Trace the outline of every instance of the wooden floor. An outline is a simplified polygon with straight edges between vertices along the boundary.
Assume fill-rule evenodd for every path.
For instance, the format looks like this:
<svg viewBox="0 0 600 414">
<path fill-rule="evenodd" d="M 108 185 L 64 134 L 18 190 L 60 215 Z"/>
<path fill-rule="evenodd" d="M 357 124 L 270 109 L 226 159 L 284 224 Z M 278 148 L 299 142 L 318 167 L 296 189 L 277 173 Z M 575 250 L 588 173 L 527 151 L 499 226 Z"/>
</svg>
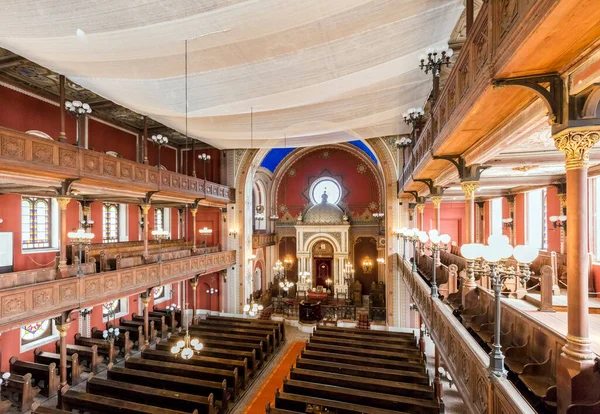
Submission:
<svg viewBox="0 0 600 414">
<path fill-rule="evenodd" d="M 508 300 L 507 303 L 525 313 L 550 329 L 555 331 L 564 337 L 567 335 L 567 312 L 562 312 L 549 313 L 547 312 L 539 312 L 537 306 L 523 300 Z M 590 335 L 592 342 L 591 349 L 598 355 L 600 355 L 600 314 L 589 313 Z M 600 300 L 596 298 L 592 299 L 596 303 Z M 557 296 L 558 299 L 564 296 Z M 564 300 L 566 305 L 566 295 Z"/>
</svg>

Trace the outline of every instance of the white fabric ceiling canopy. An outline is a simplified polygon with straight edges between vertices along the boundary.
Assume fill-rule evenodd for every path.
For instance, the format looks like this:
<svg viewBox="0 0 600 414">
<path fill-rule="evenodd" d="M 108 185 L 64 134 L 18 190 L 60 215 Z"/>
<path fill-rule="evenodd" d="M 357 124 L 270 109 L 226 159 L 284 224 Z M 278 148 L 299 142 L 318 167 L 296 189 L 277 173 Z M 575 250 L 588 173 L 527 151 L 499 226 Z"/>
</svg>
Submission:
<svg viewBox="0 0 600 414">
<path fill-rule="evenodd" d="M 422 105 L 431 88 L 431 77 L 418 70 L 418 56 L 428 48 L 445 44 L 462 11 L 462 0 L 136 0 L 100 0 L 85 2 L 70 0 L 1 0 L 0 45 L 67 76 L 73 81 L 118 103 L 185 133 L 185 40 L 188 39 L 188 134 L 219 148 L 282 147 L 285 135 L 289 146 L 308 146 L 408 132 L 400 116 L 407 108 Z M 250 111 L 254 113 L 252 142 L 250 130 Z"/>
</svg>

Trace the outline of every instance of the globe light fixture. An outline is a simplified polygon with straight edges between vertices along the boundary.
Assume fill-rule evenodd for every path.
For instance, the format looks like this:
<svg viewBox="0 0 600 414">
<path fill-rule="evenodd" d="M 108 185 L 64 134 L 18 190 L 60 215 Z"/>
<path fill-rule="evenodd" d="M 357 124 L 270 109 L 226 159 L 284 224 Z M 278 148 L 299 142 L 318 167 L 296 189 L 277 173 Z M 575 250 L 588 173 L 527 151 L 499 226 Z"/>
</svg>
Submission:
<svg viewBox="0 0 600 414">
<path fill-rule="evenodd" d="M 168 231 L 161 229 L 157 229 L 159 230 L 153 230 L 151 233 L 154 239 L 158 241 L 159 248 L 158 257 L 158 263 L 162 263 L 161 250 L 161 245 L 162 241 L 167 239 L 170 237 L 170 233 Z"/>
<path fill-rule="evenodd" d="M 162 147 L 168 144 L 169 140 L 167 137 L 160 134 L 156 134 L 158 135 L 152 135 L 151 137 L 151 141 L 152 141 L 154 145 L 158 147 L 158 153 L 157 157 L 158 159 L 157 168 L 161 169 L 161 151 Z"/>
<path fill-rule="evenodd" d="M 86 232 L 83 228 L 81 228 L 74 232 L 68 232 L 67 236 L 73 245 L 78 244 L 78 257 L 79 261 L 78 265 L 77 276 L 80 277 L 84 276 L 82 265 L 82 253 L 84 244 L 90 244 L 92 239 L 94 238 L 94 234 Z"/>
<path fill-rule="evenodd" d="M 450 63 L 450 59 L 453 54 L 453 50 L 446 46 L 435 48 L 431 48 L 427 50 L 426 55 L 422 55 L 419 57 L 420 63 L 419 67 L 427 74 L 427 73 L 431 72 L 433 77 L 439 77 L 443 66 L 449 67 Z"/>
<path fill-rule="evenodd" d="M 198 159 L 202 161 L 203 163 L 203 168 L 204 180 L 206 180 L 206 167 L 208 162 L 210 162 L 211 158 L 212 157 L 208 154 L 204 153 L 198 155 Z"/>
<path fill-rule="evenodd" d="M 186 330 L 186 333 L 183 339 L 178 341 L 171 349 L 171 353 L 175 355 L 176 358 L 180 357 L 185 360 L 191 359 L 194 354 L 199 354 L 203 348 L 203 344 L 196 338 L 191 338 L 189 334 L 189 330 Z"/>
</svg>

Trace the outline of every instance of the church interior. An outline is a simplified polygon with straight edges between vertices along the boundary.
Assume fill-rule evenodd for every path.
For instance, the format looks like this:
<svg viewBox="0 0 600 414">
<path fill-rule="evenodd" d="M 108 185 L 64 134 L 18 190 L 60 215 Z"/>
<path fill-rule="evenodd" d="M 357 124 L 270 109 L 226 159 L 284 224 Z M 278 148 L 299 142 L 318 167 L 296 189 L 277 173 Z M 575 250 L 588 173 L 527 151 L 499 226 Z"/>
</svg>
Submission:
<svg viewBox="0 0 600 414">
<path fill-rule="evenodd" d="M 597 0 L 304 0 L 91 1 L 21 0 L 1 4 L 0 23 L 0 413 L 389 414 L 393 413 L 600 414 L 600 146 L 600 8 Z"/>
</svg>

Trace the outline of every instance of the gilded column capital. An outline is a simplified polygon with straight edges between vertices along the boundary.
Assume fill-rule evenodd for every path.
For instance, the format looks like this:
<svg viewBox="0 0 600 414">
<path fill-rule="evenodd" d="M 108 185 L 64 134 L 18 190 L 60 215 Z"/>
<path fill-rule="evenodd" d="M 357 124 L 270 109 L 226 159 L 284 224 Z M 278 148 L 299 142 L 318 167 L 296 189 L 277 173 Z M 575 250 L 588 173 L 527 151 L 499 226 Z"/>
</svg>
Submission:
<svg viewBox="0 0 600 414">
<path fill-rule="evenodd" d="M 197 213 L 198 209 L 199 208 L 191 208 L 189 209 L 193 217 L 195 217 Z"/>
<path fill-rule="evenodd" d="M 567 207 L 567 195 L 565 194 L 559 194 L 557 195 L 560 203 L 560 207 L 564 209 L 565 208 Z"/>
<path fill-rule="evenodd" d="M 67 208 L 67 206 L 71 200 L 71 198 L 67 197 L 59 197 L 56 199 L 61 211 L 65 211 Z"/>
<path fill-rule="evenodd" d="M 197 290 L 196 289 L 198 285 L 198 281 L 196 280 L 190 280 L 190 284 L 193 290 Z"/>
<path fill-rule="evenodd" d="M 144 307 L 148 307 L 149 303 L 151 298 L 150 295 L 144 295 L 146 294 L 140 296 L 140 297 Z"/>
<path fill-rule="evenodd" d="M 434 208 L 439 209 L 442 201 L 442 196 L 434 196 L 431 198 L 434 206 Z"/>
<path fill-rule="evenodd" d="M 566 161 L 565 166 L 566 170 L 584 168 L 588 166 L 589 162 L 589 151 L 600 139 L 600 127 L 585 127 L 581 128 L 572 128 L 564 130 L 553 136 L 556 148 L 564 153 L 566 157 Z"/>
<path fill-rule="evenodd" d="M 61 325 L 56 325 L 56 329 L 59 331 L 60 337 L 66 337 L 69 329 L 70 327 L 70 323 L 65 323 Z"/>
<path fill-rule="evenodd" d="M 424 212 L 425 204 L 417 204 L 417 209 L 419 213 L 423 213 Z"/>
<path fill-rule="evenodd" d="M 140 207 L 142 211 L 143 215 L 148 215 L 149 210 L 151 206 L 150 204 L 141 204 Z"/>
<path fill-rule="evenodd" d="M 89 216 L 91 209 L 89 205 L 87 206 L 82 207 L 82 213 L 87 216 Z"/>
<path fill-rule="evenodd" d="M 472 200 L 474 197 L 475 192 L 478 188 L 478 181 L 463 181 L 465 182 L 461 182 L 461 187 L 463 191 L 465 194 L 465 199 L 468 200 Z"/>
</svg>

